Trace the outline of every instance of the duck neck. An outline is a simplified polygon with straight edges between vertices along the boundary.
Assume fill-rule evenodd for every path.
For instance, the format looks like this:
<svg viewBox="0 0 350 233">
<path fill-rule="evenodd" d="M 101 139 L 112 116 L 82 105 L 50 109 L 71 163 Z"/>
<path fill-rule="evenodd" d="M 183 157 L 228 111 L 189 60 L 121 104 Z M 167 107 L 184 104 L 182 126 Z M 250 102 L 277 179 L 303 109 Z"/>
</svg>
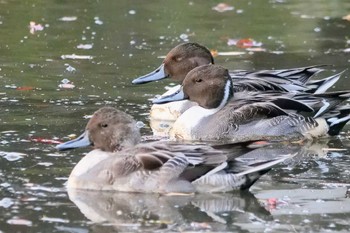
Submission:
<svg viewBox="0 0 350 233">
<path fill-rule="evenodd" d="M 209 106 L 207 107 L 198 107 L 203 109 L 200 111 L 203 116 L 206 116 L 214 114 L 219 111 L 226 106 L 226 104 L 230 101 L 233 96 L 233 91 L 232 80 L 230 79 L 228 79 L 224 87 L 223 94 L 223 95 L 220 102 L 219 101 L 215 102 L 218 103 L 211 107 L 209 107 L 211 105 L 207 105 Z"/>
<path fill-rule="evenodd" d="M 189 109 L 182 114 L 175 123 L 175 125 L 177 125 L 186 126 L 183 128 L 192 128 L 197 126 L 200 125 L 202 120 L 216 113 L 226 106 L 226 105 L 230 100 L 233 96 L 232 80 L 228 80 L 226 83 L 223 97 L 220 103 L 217 107 L 213 108 L 205 108 L 201 106 L 194 106 Z"/>
<path fill-rule="evenodd" d="M 220 103 L 216 108 L 213 108 L 213 110 L 215 109 L 215 113 L 216 112 L 223 108 L 230 100 L 233 96 L 233 88 L 232 79 L 228 79 L 225 85 L 224 89 L 224 93 L 222 99 Z"/>
</svg>

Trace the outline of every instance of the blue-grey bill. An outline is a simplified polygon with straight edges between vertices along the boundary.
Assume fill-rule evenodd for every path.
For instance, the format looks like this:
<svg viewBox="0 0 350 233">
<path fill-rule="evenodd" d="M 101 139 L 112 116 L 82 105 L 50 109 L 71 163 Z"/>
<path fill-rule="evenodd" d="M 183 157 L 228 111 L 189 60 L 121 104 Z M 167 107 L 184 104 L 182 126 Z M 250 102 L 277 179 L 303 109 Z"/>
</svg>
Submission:
<svg viewBox="0 0 350 233">
<path fill-rule="evenodd" d="M 150 82 L 160 80 L 168 77 L 167 76 L 165 73 L 164 68 L 164 64 L 163 64 L 155 70 L 150 73 L 135 79 L 131 82 L 134 84 L 141 84 Z"/>
<path fill-rule="evenodd" d="M 75 148 L 86 147 L 91 145 L 91 143 L 89 139 L 88 133 L 87 131 L 85 132 L 77 138 L 73 140 L 63 143 L 60 144 L 56 146 L 56 149 L 61 150 L 59 151 L 73 149 Z"/>
<path fill-rule="evenodd" d="M 181 87 L 178 91 L 168 95 L 163 95 L 158 98 L 153 100 L 152 103 L 155 104 L 161 104 L 171 102 L 180 101 L 188 98 L 186 96 L 184 93 L 182 88 Z"/>
</svg>

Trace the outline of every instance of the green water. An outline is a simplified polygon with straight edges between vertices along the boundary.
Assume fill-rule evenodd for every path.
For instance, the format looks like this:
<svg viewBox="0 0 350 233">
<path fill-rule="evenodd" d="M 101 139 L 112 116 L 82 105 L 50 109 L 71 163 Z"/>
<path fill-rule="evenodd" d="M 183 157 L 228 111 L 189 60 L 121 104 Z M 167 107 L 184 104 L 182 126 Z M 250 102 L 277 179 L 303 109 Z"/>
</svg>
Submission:
<svg viewBox="0 0 350 233">
<path fill-rule="evenodd" d="M 251 190 L 252 194 L 214 195 L 179 198 L 124 194 L 82 194 L 81 201 L 92 205 L 87 210 L 69 200 L 64 184 L 74 165 L 88 149 L 60 153 L 55 150 L 52 144 L 34 142 L 33 139 L 49 139 L 66 140 L 68 134 L 80 134 L 87 120 L 83 117 L 91 114 L 101 106 L 108 105 L 120 108 L 146 124 L 150 103 L 149 99 L 163 92 L 166 85 L 172 85 L 170 80 L 139 86 L 132 86 L 131 79 L 149 72 L 160 65 L 163 56 L 176 45 L 187 40 L 200 43 L 218 52 L 242 52 L 242 55 L 216 57 L 216 63 L 231 69 L 262 69 L 283 68 L 321 64 L 329 64 L 328 70 L 320 74 L 319 78 L 345 70 L 342 78 L 332 90 L 350 89 L 349 80 L 349 70 L 350 22 L 341 18 L 350 13 L 350 2 L 338 0 L 299 1 L 275 0 L 251 1 L 241 0 L 225 2 L 235 10 L 220 13 L 211 9 L 220 2 L 214 1 L 185 0 L 171 1 L 113 1 L 109 0 L 91 1 L 36 1 L 0 0 L 0 228 L 0 232 L 154 232 L 203 231 L 226 232 L 281 232 L 345 232 L 349 232 L 350 211 L 345 193 L 350 183 L 348 125 L 343 136 L 321 144 L 320 148 L 345 148 L 341 151 L 332 150 L 321 157 L 304 161 L 295 170 L 282 166 L 264 176 Z M 238 39 L 249 38 L 262 43 L 263 51 L 251 51 L 227 45 L 228 39 Z M 31 21 L 43 25 L 43 30 L 31 33 L 29 27 Z M 58 86 L 66 78 L 76 86 L 72 89 L 63 89 Z M 268 198 L 276 198 L 281 200 L 277 206 L 265 206 Z M 150 129 L 146 126 L 142 131 L 144 135 L 150 135 Z M 63 58 L 73 54 L 78 55 L 75 59 Z"/>
</svg>

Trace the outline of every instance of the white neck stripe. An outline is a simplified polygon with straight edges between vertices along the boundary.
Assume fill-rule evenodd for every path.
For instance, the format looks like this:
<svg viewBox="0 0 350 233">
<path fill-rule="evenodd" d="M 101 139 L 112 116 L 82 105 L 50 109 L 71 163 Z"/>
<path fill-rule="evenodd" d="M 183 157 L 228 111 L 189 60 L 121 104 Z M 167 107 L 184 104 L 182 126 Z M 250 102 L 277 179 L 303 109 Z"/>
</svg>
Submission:
<svg viewBox="0 0 350 233">
<path fill-rule="evenodd" d="M 230 94 L 231 90 L 232 92 L 231 84 L 231 80 L 228 79 L 226 82 L 224 91 L 224 95 L 222 100 L 220 104 L 216 109 L 220 110 L 221 109 L 226 105 L 229 100 Z"/>
</svg>

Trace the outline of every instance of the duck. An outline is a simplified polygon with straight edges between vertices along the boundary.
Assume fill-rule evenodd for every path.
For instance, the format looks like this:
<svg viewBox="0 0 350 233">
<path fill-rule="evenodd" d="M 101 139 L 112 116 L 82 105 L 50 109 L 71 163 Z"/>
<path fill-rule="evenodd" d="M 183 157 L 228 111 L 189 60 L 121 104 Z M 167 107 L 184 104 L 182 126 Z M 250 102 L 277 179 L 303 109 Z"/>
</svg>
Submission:
<svg viewBox="0 0 350 233">
<path fill-rule="evenodd" d="M 75 166 L 69 176 L 67 183 L 67 188 L 89 190 L 170 194 L 212 192 L 229 192 L 235 190 L 246 190 L 257 181 L 259 177 L 266 173 L 275 165 L 295 155 L 291 154 L 278 155 L 274 158 L 265 161 L 247 162 L 237 159 L 248 147 L 240 144 L 232 144 L 228 150 L 226 145 L 190 144 L 185 144 L 167 141 L 140 142 L 141 134 L 136 122 L 129 114 L 112 107 L 103 107 L 95 112 L 87 124 L 84 133 L 76 139 L 57 145 L 56 149 L 62 151 L 91 145 L 95 148 L 84 156 Z"/>
<path fill-rule="evenodd" d="M 182 87 L 179 91 L 168 96 L 164 96 L 153 101 L 153 103 L 160 104 L 187 99 L 198 104 L 185 111 L 174 123 L 170 132 L 170 138 L 175 140 L 196 141 L 229 140 L 227 141 L 242 142 L 252 140 L 283 141 L 288 141 L 311 140 L 320 137 L 338 134 L 343 127 L 350 119 L 350 106 L 345 104 L 350 97 L 349 91 L 345 91 L 340 93 L 334 93 L 344 100 L 325 110 L 325 106 L 320 107 L 321 113 L 317 113 L 317 117 L 299 115 L 296 111 L 293 112 L 286 109 L 290 103 L 281 100 L 286 99 L 284 95 L 273 97 L 267 101 L 268 92 L 259 101 L 259 96 L 263 93 L 253 94 L 250 92 L 242 92 L 234 93 L 232 88 L 233 82 L 227 69 L 221 66 L 209 64 L 198 67 L 190 71 L 183 82 Z M 303 103 L 292 98 L 288 100 L 302 105 Z M 324 92 L 322 99 L 328 95 L 333 95 Z M 301 107 L 297 105 L 293 108 L 297 110 Z"/>
<path fill-rule="evenodd" d="M 310 81 L 310 78 L 324 69 L 321 68 L 325 65 L 315 65 L 313 66 L 301 67 L 285 69 L 273 70 L 248 71 L 246 70 L 230 70 L 230 77 L 234 80 L 233 85 L 234 91 L 236 92 L 240 90 L 257 91 L 265 91 L 269 90 L 282 91 L 301 91 L 315 93 L 323 93 L 337 81 L 338 75 L 321 80 L 314 80 Z M 209 49 L 204 46 L 194 42 L 186 42 L 178 45 L 169 51 L 162 63 L 157 69 L 147 74 L 137 78 L 132 81 L 133 84 L 141 84 L 168 78 L 170 78 L 176 82 L 181 84 L 190 70 L 202 65 L 214 64 L 214 59 Z"/>
<path fill-rule="evenodd" d="M 272 70 L 251 71 L 239 70 L 231 70 L 230 75 L 233 81 L 232 87 L 234 92 L 249 91 L 270 91 L 308 93 L 323 93 L 337 82 L 341 75 L 340 73 L 321 80 L 310 80 L 311 77 L 323 70 L 323 65 L 313 65 L 315 66 L 301 67 L 288 69 Z M 161 66 L 152 72 L 143 76 L 137 78 L 132 81 L 133 84 L 140 84 L 160 80 L 166 78 L 170 78 L 176 82 L 182 83 L 189 71 L 198 66 L 209 64 L 214 64 L 214 59 L 210 51 L 204 46 L 197 43 L 189 42 L 180 44 L 171 50 L 166 56 Z M 159 136 L 168 137 L 170 128 L 180 115 L 188 109 L 196 105 L 196 103 L 186 100 L 159 105 L 154 103 L 150 110 L 150 125 L 154 135 Z M 167 96 L 179 90 L 180 85 L 171 88 L 161 96 Z"/>
</svg>

